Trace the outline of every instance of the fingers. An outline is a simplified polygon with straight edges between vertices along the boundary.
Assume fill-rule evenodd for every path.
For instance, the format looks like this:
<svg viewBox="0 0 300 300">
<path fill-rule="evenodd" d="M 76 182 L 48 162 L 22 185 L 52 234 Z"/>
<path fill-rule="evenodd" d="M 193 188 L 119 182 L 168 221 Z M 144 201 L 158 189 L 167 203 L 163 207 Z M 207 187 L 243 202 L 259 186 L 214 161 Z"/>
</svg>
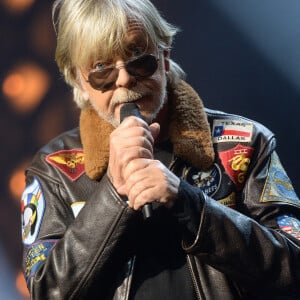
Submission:
<svg viewBox="0 0 300 300">
<path fill-rule="evenodd" d="M 126 191 L 129 202 L 129 206 L 136 210 L 139 209 L 147 203 L 155 202 L 159 202 L 168 207 L 171 207 L 176 199 L 180 182 L 180 179 L 164 166 L 161 162 L 155 160 L 139 159 L 130 166 L 131 170 L 131 174 L 127 169 L 126 186 Z"/>
<path fill-rule="evenodd" d="M 124 171 L 131 162 L 138 158 L 153 159 L 153 146 L 155 137 L 159 134 L 159 126 L 157 123 L 149 126 L 146 122 L 139 118 L 131 116 L 126 118 L 112 133 L 110 136 L 110 148 L 108 169 L 109 177 L 116 189 L 125 184 L 125 176 Z"/>
</svg>

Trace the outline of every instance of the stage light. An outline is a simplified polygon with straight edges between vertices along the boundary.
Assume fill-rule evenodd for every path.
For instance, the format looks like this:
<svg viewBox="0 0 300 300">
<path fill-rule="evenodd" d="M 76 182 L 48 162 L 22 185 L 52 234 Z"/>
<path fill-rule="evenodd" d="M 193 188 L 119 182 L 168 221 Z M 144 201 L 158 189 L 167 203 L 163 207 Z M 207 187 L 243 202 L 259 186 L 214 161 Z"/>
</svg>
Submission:
<svg viewBox="0 0 300 300">
<path fill-rule="evenodd" d="M 19 271 L 16 278 L 16 287 L 21 296 L 25 297 L 23 298 L 25 299 L 29 299 L 30 297 L 28 289 L 26 285 L 26 283 L 24 275 L 22 271 Z"/>
<path fill-rule="evenodd" d="M 6 10 L 12 13 L 21 13 L 27 10 L 34 4 L 35 0 L 2 0 L 2 4 Z"/>
<path fill-rule="evenodd" d="M 38 65 L 34 63 L 24 63 L 17 66 L 10 71 L 4 80 L 2 86 L 2 91 L 4 95 L 7 99 L 12 108 L 17 112 L 23 114 L 32 112 L 36 108 L 47 92 L 50 84 L 50 77 L 48 73 Z"/>
<path fill-rule="evenodd" d="M 9 189 L 10 193 L 12 196 L 16 201 L 20 201 L 21 197 L 22 194 L 25 188 L 25 170 L 28 164 L 27 160 L 26 162 L 22 162 L 12 173 L 9 180 Z"/>
</svg>

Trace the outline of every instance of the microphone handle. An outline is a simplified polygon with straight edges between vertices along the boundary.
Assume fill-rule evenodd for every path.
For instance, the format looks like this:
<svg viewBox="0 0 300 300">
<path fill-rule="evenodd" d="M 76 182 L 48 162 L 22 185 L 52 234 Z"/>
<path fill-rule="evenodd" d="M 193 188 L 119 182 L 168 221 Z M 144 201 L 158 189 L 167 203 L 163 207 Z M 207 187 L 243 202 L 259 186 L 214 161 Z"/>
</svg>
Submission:
<svg viewBox="0 0 300 300">
<path fill-rule="evenodd" d="M 134 103 L 126 103 L 121 107 L 120 116 L 120 122 L 121 122 L 127 117 L 131 116 L 135 116 L 141 118 L 141 115 L 138 106 Z M 149 202 L 142 207 L 142 212 L 144 219 L 147 219 L 152 216 L 153 208 L 152 210 L 152 206 Z"/>
</svg>

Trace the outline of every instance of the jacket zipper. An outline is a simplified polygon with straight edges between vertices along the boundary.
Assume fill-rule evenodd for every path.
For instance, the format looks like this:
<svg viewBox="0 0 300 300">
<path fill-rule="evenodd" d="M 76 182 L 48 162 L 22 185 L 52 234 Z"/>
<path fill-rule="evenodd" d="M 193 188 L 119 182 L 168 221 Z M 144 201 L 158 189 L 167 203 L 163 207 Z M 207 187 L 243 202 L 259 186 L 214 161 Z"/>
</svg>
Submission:
<svg viewBox="0 0 300 300">
<path fill-rule="evenodd" d="M 195 272 L 194 274 L 191 258 L 188 254 L 187 256 L 187 260 L 188 266 L 191 276 L 193 284 L 197 299 L 200 300 L 205 300 L 205 299 L 200 290 L 200 283 L 199 279 L 198 282 L 195 274 Z"/>
</svg>

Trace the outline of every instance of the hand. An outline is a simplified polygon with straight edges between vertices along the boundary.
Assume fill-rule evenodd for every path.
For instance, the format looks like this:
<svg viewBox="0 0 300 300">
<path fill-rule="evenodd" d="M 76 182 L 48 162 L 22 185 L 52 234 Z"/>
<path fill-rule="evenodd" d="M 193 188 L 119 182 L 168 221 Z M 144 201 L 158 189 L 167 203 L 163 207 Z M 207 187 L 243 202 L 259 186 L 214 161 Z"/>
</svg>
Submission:
<svg viewBox="0 0 300 300">
<path fill-rule="evenodd" d="M 139 118 L 131 116 L 125 119 L 112 133 L 110 137 L 110 150 L 108 167 L 108 171 L 107 173 L 112 183 L 117 190 L 125 184 L 124 171 L 128 164 L 133 160 L 138 158 L 153 159 L 153 146 L 155 138 L 159 135 L 159 123 L 154 123 L 149 126 L 146 122 Z"/>
<path fill-rule="evenodd" d="M 146 158 L 138 158 L 129 162 L 125 168 L 124 175 L 125 185 L 120 187 L 117 191 L 121 194 L 126 194 L 128 198 L 130 207 L 136 210 L 138 210 L 147 203 L 155 202 L 159 202 L 169 208 L 172 207 L 177 197 L 180 179 L 167 168 L 160 161 Z"/>
</svg>

